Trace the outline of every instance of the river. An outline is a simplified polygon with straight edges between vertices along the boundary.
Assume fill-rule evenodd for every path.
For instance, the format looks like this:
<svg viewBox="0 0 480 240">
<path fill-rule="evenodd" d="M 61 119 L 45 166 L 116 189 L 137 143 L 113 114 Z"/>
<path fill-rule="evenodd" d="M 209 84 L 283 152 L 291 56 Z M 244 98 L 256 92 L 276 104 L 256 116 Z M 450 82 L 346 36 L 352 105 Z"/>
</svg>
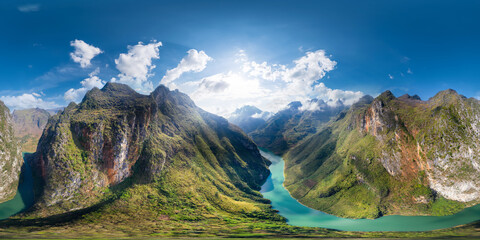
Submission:
<svg viewBox="0 0 480 240">
<path fill-rule="evenodd" d="M 288 223 L 295 226 L 318 227 L 349 231 L 425 231 L 452 227 L 472 222 L 480 219 L 480 205 L 467 208 L 456 214 L 447 216 L 402 216 L 394 215 L 386 216 L 376 219 L 354 219 L 342 218 L 327 214 L 320 211 L 309 208 L 301 204 L 289 194 L 283 185 L 284 179 L 284 159 L 269 152 L 261 151 L 262 155 L 272 161 L 270 168 L 271 174 L 264 185 L 262 187 L 261 192 L 264 197 L 271 200 L 273 208 L 279 211 L 280 215 L 288 219 Z"/>
<path fill-rule="evenodd" d="M 24 165 L 22 166 L 22 170 L 20 178 L 20 182 L 18 187 L 17 192 L 14 198 L 6 202 L 0 203 L 0 220 L 5 219 L 11 216 L 21 212 L 25 210 L 33 204 L 34 202 L 33 182 L 32 171 L 28 164 L 24 159 Z M 23 157 L 25 156 L 25 153 L 22 153 Z"/>
</svg>

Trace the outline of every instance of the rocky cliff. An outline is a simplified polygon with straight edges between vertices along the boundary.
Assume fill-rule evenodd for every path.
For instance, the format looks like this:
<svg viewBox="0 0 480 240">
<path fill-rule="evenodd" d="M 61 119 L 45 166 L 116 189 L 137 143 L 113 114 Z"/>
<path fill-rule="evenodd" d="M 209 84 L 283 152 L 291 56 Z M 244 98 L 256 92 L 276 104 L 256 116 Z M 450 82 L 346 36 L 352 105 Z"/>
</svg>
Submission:
<svg viewBox="0 0 480 240">
<path fill-rule="evenodd" d="M 188 96 L 177 91 L 171 91 L 161 85 L 149 95 L 140 95 L 126 85 L 109 83 L 102 89 L 95 88 L 88 92 L 80 104 L 71 103 L 65 110 L 50 119 L 44 131 L 32 160 L 32 164 L 36 170 L 35 175 L 40 179 L 36 193 L 38 199 L 31 214 L 42 216 L 68 212 L 91 206 L 118 195 L 124 194 L 116 203 L 138 201 L 151 203 L 151 197 L 171 200 L 174 195 L 182 198 L 182 204 L 190 204 L 187 209 L 193 209 L 195 217 L 200 217 L 200 211 L 196 204 L 207 206 L 232 212 L 238 211 L 249 212 L 258 210 L 260 195 L 257 191 L 268 176 L 267 160 L 261 156 L 255 144 L 239 129 L 222 118 L 204 111 L 196 106 Z M 147 192 L 135 193 L 136 189 L 151 189 Z M 158 209 L 148 214 L 157 213 Z"/>
<path fill-rule="evenodd" d="M 14 135 L 12 118 L 9 109 L 0 100 L 0 203 L 9 200 L 15 196 L 17 190 L 20 173 L 23 161 L 20 148 Z"/>
<path fill-rule="evenodd" d="M 13 119 L 15 136 L 19 139 L 21 146 L 23 152 L 35 152 L 38 142 L 42 134 L 43 130 L 46 125 L 51 114 L 47 110 L 36 108 L 31 108 L 33 109 L 15 110 L 12 115 Z"/>
<path fill-rule="evenodd" d="M 306 140 L 287 154 L 286 185 L 293 195 L 306 205 L 341 216 L 374 218 L 386 214 L 400 214 L 404 215 L 425 214 L 442 215 L 454 213 L 479 201 L 480 174 L 479 163 L 480 143 L 479 126 L 480 102 L 472 98 L 468 99 L 452 90 L 447 90 L 439 93 L 427 101 L 423 101 L 417 96 L 405 95 L 397 98 L 388 90 L 373 100 L 366 97 L 317 134 Z"/>
</svg>

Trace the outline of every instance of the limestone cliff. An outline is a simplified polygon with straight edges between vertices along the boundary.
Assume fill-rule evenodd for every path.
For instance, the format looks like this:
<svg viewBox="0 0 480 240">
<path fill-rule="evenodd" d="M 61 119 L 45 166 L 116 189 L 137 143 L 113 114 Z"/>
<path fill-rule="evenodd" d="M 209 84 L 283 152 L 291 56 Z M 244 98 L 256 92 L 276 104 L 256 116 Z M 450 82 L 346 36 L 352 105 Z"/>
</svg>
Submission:
<svg viewBox="0 0 480 240">
<path fill-rule="evenodd" d="M 31 164 L 37 169 L 36 176 L 43 181 L 36 189 L 43 189 L 37 192 L 38 200 L 34 208 L 36 214 L 43 216 L 70 211 L 87 207 L 104 200 L 112 188 L 118 185 L 145 184 L 163 184 L 168 175 L 176 180 L 167 184 L 173 184 L 182 176 L 176 174 L 194 174 L 188 181 L 196 179 L 191 188 L 210 186 L 202 194 L 203 198 L 221 190 L 226 203 L 236 195 L 255 196 L 260 194 L 255 193 L 269 174 L 266 160 L 262 158 L 255 144 L 240 130 L 222 118 L 206 112 L 196 106 L 188 96 L 177 91 L 171 91 L 161 85 L 149 95 L 140 95 L 126 85 L 109 83 L 102 90 L 95 88 L 88 92 L 80 104 L 71 104 L 63 111 L 50 119 L 44 131 Z M 179 187 L 175 191 L 183 189 Z"/>
<path fill-rule="evenodd" d="M 17 190 L 20 173 L 23 161 L 20 148 L 14 135 L 12 118 L 9 109 L 0 100 L 0 203 L 9 200 L 15 196 Z"/>
<path fill-rule="evenodd" d="M 318 209 L 341 216 L 372 218 L 387 214 L 401 214 L 405 215 L 426 214 L 440 215 L 451 214 L 480 201 L 480 158 L 480 137 L 479 133 L 480 121 L 480 102 L 472 98 L 468 99 L 452 90 L 447 90 L 439 93 L 427 101 L 423 101 L 417 96 L 405 95 L 397 98 L 388 90 L 373 100 L 365 98 L 317 134 L 306 140 L 287 154 L 286 185 L 293 195 L 303 203 Z"/>
</svg>

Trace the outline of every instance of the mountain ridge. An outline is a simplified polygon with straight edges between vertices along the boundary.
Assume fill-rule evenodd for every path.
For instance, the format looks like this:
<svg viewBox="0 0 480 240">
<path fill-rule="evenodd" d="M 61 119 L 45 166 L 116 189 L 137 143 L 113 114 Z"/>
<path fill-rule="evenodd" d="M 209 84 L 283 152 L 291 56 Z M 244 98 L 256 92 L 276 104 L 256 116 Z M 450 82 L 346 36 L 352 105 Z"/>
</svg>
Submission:
<svg viewBox="0 0 480 240">
<path fill-rule="evenodd" d="M 239 129 L 223 118 L 209 113 L 197 107 L 189 97 L 182 93 L 160 86 L 149 95 L 139 94 L 124 84 L 109 83 L 102 89 L 95 88 L 88 92 L 80 104 L 71 103 L 65 110 L 50 119 L 41 138 L 36 152 L 30 162 L 37 170 L 35 174 L 40 183 L 36 188 L 37 201 L 29 216 L 44 217 L 69 212 L 76 209 L 88 207 L 104 201 L 112 194 L 112 189 L 129 182 L 128 186 L 144 185 L 156 192 L 157 184 L 166 182 L 165 178 L 171 178 L 174 183 L 184 176 L 178 175 L 180 170 L 193 173 L 192 179 L 197 179 L 197 183 L 188 181 L 191 188 L 203 188 L 204 184 L 215 186 L 210 190 L 202 189 L 203 196 L 190 192 L 200 199 L 206 197 L 205 203 L 217 208 L 224 204 L 232 204 L 227 209 L 232 212 L 248 209 L 257 209 L 267 207 L 258 192 L 262 183 L 269 176 L 268 161 L 261 156 L 255 144 Z M 219 197 L 225 202 L 219 202 L 211 197 L 219 191 L 225 193 Z M 235 210 L 236 205 L 244 205 Z"/>
<path fill-rule="evenodd" d="M 437 215 L 452 214 L 479 201 L 478 191 L 471 190 L 480 187 L 479 182 L 472 177 L 479 173 L 475 165 L 477 160 L 472 153 L 480 151 L 477 128 L 480 124 L 477 117 L 480 113 L 480 102 L 473 98 L 468 99 L 452 90 L 444 90 L 425 102 L 416 97 L 404 96 L 397 98 L 388 90 L 373 99 L 366 99 L 352 106 L 343 117 L 331 122 L 321 131 L 301 142 L 286 154 L 286 186 L 293 196 L 306 205 L 335 215 L 356 218 L 373 218 L 388 214 L 399 214 L 414 215 L 418 214 Z"/>
</svg>

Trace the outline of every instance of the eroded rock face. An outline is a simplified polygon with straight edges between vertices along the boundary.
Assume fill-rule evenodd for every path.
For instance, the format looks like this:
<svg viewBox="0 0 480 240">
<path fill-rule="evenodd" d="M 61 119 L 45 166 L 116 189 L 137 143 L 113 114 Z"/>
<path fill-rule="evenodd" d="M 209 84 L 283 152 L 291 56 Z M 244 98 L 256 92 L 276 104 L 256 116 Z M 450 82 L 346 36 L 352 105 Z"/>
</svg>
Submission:
<svg viewBox="0 0 480 240">
<path fill-rule="evenodd" d="M 409 215 L 428 214 L 442 215 L 454 213 L 465 207 L 480 202 L 480 101 L 472 98 L 468 99 L 452 90 L 444 90 L 427 101 L 423 101 L 417 96 L 405 95 L 397 98 L 389 91 L 383 93 L 375 99 L 354 105 L 342 117 L 326 126 L 323 131 L 314 135 L 288 152 L 286 159 L 286 185 L 293 196 L 306 205 L 337 215 L 349 217 L 376 217 L 388 214 L 405 214 Z"/>
<path fill-rule="evenodd" d="M 14 135 L 12 118 L 8 108 L 0 100 L 0 203 L 9 200 L 14 197 L 17 190 L 20 173 L 23 162 L 19 145 Z"/>
<path fill-rule="evenodd" d="M 380 160 L 385 169 L 393 176 L 400 175 L 406 176 L 413 174 L 417 174 L 419 170 L 425 170 L 428 177 L 429 187 L 448 199 L 464 202 L 480 200 L 480 157 L 480 135 L 478 130 L 480 125 L 480 103 L 474 99 L 467 99 L 452 90 L 445 90 L 428 101 L 422 101 L 417 97 L 402 96 L 396 100 L 389 92 L 384 94 L 372 102 L 365 115 L 365 124 L 362 129 L 375 137 L 382 145 L 382 156 Z M 398 114 L 395 112 L 406 111 L 413 111 L 412 108 L 423 109 L 427 114 L 412 115 Z M 398 105 L 399 102 L 408 103 L 402 106 Z M 409 142 L 404 140 L 412 137 Z"/>
<path fill-rule="evenodd" d="M 132 167 L 140 156 L 141 146 L 145 138 L 147 128 L 153 112 L 153 104 L 148 96 L 143 96 L 128 88 L 116 85 L 107 87 L 101 90 L 95 89 L 88 93 L 83 102 L 79 105 L 72 103 L 61 113 L 50 120 L 41 138 L 33 160 L 33 165 L 37 167 L 37 174 L 43 178 L 45 187 L 40 200 L 37 205 L 41 207 L 61 204 L 63 208 L 69 210 L 86 206 L 102 195 L 102 191 L 121 182 L 132 175 Z"/>
<path fill-rule="evenodd" d="M 95 88 L 88 93 L 79 105 L 72 103 L 63 111 L 50 119 L 41 138 L 32 162 L 36 170 L 35 175 L 43 180 L 43 190 L 37 193 L 39 201 L 34 206 L 42 216 L 71 211 L 75 209 L 87 207 L 100 201 L 104 192 L 110 187 L 120 184 L 131 176 L 136 183 L 149 183 L 158 178 L 162 172 L 176 161 L 189 161 L 194 158 L 201 158 L 204 153 L 207 160 L 222 162 L 213 164 L 220 165 L 219 171 L 227 171 L 226 175 L 237 183 L 244 182 L 251 188 L 257 189 L 268 176 L 267 161 L 262 158 L 256 146 L 245 134 L 222 118 L 199 109 L 188 96 L 177 91 L 171 91 L 161 86 L 149 95 L 140 95 L 124 84 L 108 83 L 102 90 Z"/>
</svg>

